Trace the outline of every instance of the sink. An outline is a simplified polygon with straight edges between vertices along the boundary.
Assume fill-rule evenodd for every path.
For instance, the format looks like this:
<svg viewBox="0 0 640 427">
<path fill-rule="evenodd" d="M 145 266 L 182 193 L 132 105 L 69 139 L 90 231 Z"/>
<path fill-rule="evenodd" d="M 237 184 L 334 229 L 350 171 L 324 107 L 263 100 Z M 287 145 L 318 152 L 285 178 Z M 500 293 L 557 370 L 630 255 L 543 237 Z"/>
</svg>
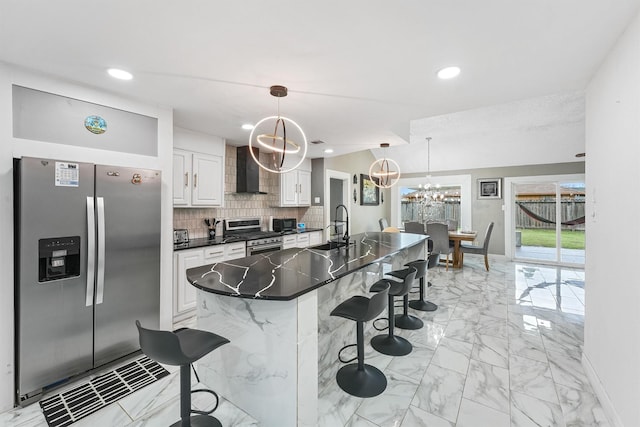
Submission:
<svg viewBox="0 0 640 427">
<path fill-rule="evenodd" d="M 324 244 L 311 247 L 309 249 L 325 250 L 329 250 L 338 248 L 346 246 L 346 242 L 335 242 L 331 241 L 333 242 L 328 242 Z"/>
</svg>

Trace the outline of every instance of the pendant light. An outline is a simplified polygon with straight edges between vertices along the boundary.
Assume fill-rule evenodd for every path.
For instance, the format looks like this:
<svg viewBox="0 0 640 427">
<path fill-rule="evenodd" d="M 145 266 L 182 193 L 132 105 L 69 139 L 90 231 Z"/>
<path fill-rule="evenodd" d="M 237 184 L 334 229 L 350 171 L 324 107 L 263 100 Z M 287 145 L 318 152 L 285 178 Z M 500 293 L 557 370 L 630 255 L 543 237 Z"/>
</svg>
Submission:
<svg viewBox="0 0 640 427">
<path fill-rule="evenodd" d="M 390 145 L 387 143 L 383 143 L 379 145 L 383 150 L 383 158 L 377 160 L 372 163 L 369 170 L 369 175 L 370 179 L 377 187 L 384 188 L 389 188 L 396 184 L 400 177 L 400 169 L 398 163 L 392 159 L 388 158 L 386 155 L 386 150 Z"/>
<path fill-rule="evenodd" d="M 288 91 L 286 87 L 278 85 L 270 86 L 270 94 L 278 99 L 278 111 L 276 116 L 265 117 L 256 124 L 251 132 L 249 140 L 249 151 L 255 162 L 263 169 L 272 173 L 286 173 L 296 169 L 306 157 L 308 145 L 306 136 L 301 128 L 295 121 L 280 115 L 280 98 L 287 96 Z M 267 155 L 267 161 L 263 164 L 254 152 L 253 147 L 264 150 Z M 295 156 L 300 160 L 293 166 L 288 168 L 285 164 L 287 157 Z M 292 129 L 299 139 L 297 141 L 292 138 Z"/>
</svg>

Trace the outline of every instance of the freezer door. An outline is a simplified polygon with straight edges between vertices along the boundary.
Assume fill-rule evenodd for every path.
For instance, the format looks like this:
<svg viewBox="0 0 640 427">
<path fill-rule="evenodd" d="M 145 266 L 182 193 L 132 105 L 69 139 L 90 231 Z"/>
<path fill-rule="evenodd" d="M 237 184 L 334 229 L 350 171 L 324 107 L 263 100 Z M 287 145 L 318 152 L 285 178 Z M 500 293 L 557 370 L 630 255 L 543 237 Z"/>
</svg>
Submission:
<svg viewBox="0 0 640 427">
<path fill-rule="evenodd" d="M 15 232 L 17 267 L 15 274 L 16 324 L 16 359 L 17 371 L 16 380 L 18 403 L 27 395 L 37 393 L 41 388 L 92 368 L 93 326 L 93 305 L 86 305 L 88 295 L 87 284 L 93 286 L 93 278 L 87 279 L 87 198 L 92 200 L 94 188 L 94 168 L 92 164 L 59 162 L 33 158 L 24 158 L 16 165 L 14 176 L 16 183 L 15 198 L 17 227 Z M 71 277 L 59 279 L 54 276 L 40 282 L 39 258 L 45 243 L 77 241 L 78 236 L 80 240 L 79 272 Z M 64 269 L 64 247 L 60 246 L 50 253 L 49 273 L 57 273 L 55 269 Z M 74 236 L 70 239 L 57 239 Z"/>
<path fill-rule="evenodd" d="M 99 366 L 139 349 L 138 334 L 134 321 L 138 318 L 145 327 L 155 328 L 159 327 L 160 285 L 161 176 L 159 171 L 96 165 L 97 251 L 100 255 L 96 264 L 97 275 L 95 317 L 95 365 Z"/>
</svg>

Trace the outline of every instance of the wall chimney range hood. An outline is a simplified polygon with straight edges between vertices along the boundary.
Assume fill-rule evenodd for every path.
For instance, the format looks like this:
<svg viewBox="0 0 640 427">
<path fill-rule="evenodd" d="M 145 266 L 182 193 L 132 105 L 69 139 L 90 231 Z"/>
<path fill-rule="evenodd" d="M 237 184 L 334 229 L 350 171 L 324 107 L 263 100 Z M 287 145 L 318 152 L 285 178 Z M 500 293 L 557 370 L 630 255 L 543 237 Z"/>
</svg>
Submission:
<svg viewBox="0 0 640 427">
<path fill-rule="evenodd" d="M 259 167 L 252 157 L 249 151 L 250 147 L 248 146 L 237 147 L 236 188 L 236 193 L 253 194 L 268 194 L 265 192 L 261 192 L 259 189 Z M 258 148 L 253 147 L 253 152 L 258 158 L 259 154 Z"/>
</svg>

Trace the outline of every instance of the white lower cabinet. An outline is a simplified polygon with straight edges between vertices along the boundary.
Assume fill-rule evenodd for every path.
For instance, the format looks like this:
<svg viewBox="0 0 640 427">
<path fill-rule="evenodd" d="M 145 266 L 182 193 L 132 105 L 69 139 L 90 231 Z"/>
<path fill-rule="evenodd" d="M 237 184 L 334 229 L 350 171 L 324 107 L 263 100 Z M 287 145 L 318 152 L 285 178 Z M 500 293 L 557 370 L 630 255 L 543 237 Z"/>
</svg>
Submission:
<svg viewBox="0 0 640 427">
<path fill-rule="evenodd" d="M 320 245 L 322 242 L 322 232 L 320 231 L 316 231 L 307 233 L 309 236 L 309 246 L 313 246 Z"/>
<path fill-rule="evenodd" d="M 175 262 L 174 295 L 174 320 L 183 314 L 196 309 L 196 288 L 189 283 L 186 276 L 186 270 L 203 265 L 204 265 L 203 249 L 193 249 L 180 251 L 174 254 Z"/>
<path fill-rule="evenodd" d="M 189 283 L 186 276 L 186 272 L 188 269 L 204 265 L 235 259 L 246 257 L 246 245 L 244 241 L 230 244 L 209 246 L 208 247 L 182 250 L 174 253 L 174 295 L 173 314 L 174 322 L 182 320 L 192 315 L 196 307 L 196 288 Z"/>
<path fill-rule="evenodd" d="M 305 248 L 316 245 L 321 244 L 322 238 L 322 231 L 317 231 L 315 232 L 311 232 L 295 234 L 285 235 L 283 237 L 282 245 L 282 249 L 297 248 Z"/>
<path fill-rule="evenodd" d="M 298 247 L 297 238 L 298 236 L 295 234 L 290 234 L 288 235 L 284 235 L 282 239 L 282 249 L 286 249 Z"/>
<path fill-rule="evenodd" d="M 297 247 L 300 248 L 305 248 L 309 246 L 309 241 L 310 243 L 309 237 L 309 233 L 302 233 L 297 235 Z"/>
<path fill-rule="evenodd" d="M 246 242 L 238 242 L 224 245 L 225 255 L 225 261 L 246 257 Z"/>
</svg>

